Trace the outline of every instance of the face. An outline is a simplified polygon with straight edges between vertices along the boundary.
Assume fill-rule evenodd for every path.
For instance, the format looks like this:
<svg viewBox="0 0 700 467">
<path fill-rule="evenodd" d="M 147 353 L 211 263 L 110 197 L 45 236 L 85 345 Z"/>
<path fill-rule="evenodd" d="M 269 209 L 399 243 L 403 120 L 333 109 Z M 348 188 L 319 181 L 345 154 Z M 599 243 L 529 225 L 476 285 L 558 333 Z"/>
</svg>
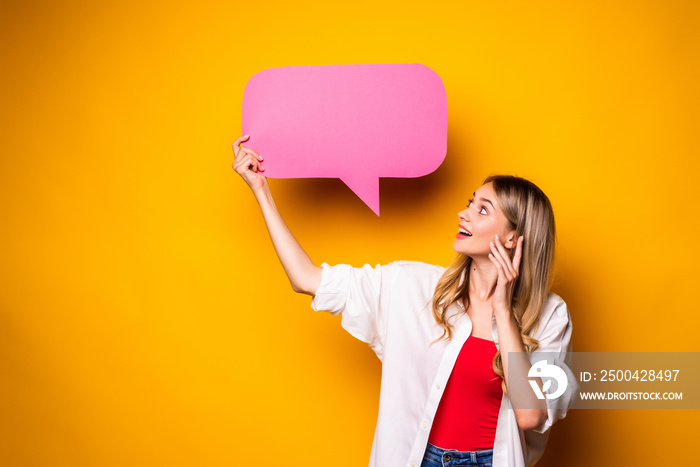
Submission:
<svg viewBox="0 0 700 467">
<path fill-rule="evenodd" d="M 490 241 L 496 243 L 495 237 L 497 233 L 503 246 L 509 249 L 515 246 L 515 230 L 511 229 L 510 223 L 500 208 L 498 204 L 492 182 L 489 182 L 476 190 L 466 209 L 458 213 L 459 223 L 459 229 L 453 247 L 456 252 L 464 254 L 473 258 L 481 256 L 486 257 L 491 252 Z"/>
</svg>

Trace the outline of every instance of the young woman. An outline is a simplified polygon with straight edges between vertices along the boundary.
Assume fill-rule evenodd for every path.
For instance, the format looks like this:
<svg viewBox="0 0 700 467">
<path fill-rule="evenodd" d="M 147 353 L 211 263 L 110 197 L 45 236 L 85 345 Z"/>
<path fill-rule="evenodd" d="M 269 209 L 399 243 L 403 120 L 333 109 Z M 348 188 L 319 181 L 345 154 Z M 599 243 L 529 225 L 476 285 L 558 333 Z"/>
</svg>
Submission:
<svg viewBox="0 0 700 467">
<path fill-rule="evenodd" d="M 245 136 L 234 141 L 234 168 L 250 187 L 262 211 L 273 245 L 294 291 L 314 296 L 311 308 L 342 315 L 342 326 L 358 339 L 368 343 L 383 363 L 378 419 L 370 459 L 370 467 L 500 466 L 517 467 L 532 465 L 542 454 L 552 422 L 564 417 L 575 396 L 578 385 L 566 364 L 571 346 L 571 321 L 564 301 L 549 291 L 554 252 L 555 229 L 551 203 L 541 190 L 525 179 L 509 176 L 489 177 L 474 193 L 467 207 L 458 214 L 459 229 L 453 244 L 457 256 L 449 268 L 402 260 L 383 266 L 355 268 L 348 265 L 315 265 L 288 229 L 275 206 L 266 181 L 261 155 L 240 144 L 249 138 Z M 568 388 L 560 397 L 540 399 L 528 380 L 528 372 L 536 356 L 545 356 L 566 372 Z M 541 392 L 543 386 L 540 378 L 534 378 Z"/>
</svg>

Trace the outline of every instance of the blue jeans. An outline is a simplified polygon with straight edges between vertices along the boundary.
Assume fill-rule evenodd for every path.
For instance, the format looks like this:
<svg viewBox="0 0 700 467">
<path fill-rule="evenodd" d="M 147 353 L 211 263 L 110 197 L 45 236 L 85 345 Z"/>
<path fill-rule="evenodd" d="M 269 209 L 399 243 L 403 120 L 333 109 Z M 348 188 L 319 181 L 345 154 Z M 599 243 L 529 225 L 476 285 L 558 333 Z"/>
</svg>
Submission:
<svg viewBox="0 0 700 467">
<path fill-rule="evenodd" d="M 428 443 L 421 466 L 422 467 L 436 467 L 459 466 L 484 467 L 490 467 L 492 463 L 493 449 L 478 451 L 468 451 L 446 450 Z"/>
</svg>

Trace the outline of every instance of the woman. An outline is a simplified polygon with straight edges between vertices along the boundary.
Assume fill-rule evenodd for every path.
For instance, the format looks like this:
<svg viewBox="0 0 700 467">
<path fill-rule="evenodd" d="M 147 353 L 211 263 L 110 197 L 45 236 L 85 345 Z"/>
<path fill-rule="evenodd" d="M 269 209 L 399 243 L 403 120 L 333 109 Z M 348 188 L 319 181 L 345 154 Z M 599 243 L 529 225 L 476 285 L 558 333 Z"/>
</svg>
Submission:
<svg viewBox="0 0 700 467">
<path fill-rule="evenodd" d="M 551 423 L 565 416 L 578 387 L 565 362 L 571 343 L 571 324 L 566 305 L 557 295 L 548 294 L 554 250 L 554 221 L 550 201 L 534 184 L 513 176 L 490 177 L 475 192 L 466 209 L 459 213 L 459 230 L 453 245 L 458 257 L 449 268 L 402 260 L 383 266 L 356 268 L 346 265 L 315 265 L 287 228 L 273 202 L 264 174 L 261 155 L 240 144 L 249 138 L 245 136 L 234 141 L 234 168 L 250 187 L 259 204 L 276 252 L 295 292 L 313 295 L 312 308 L 342 315 L 342 326 L 355 337 L 369 344 L 383 363 L 378 420 L 370 460 L 370 467 L 463 465 L 530 466 L 542 455 Z M 527 379 L 532 360 L 543 355 L 565 371 L 568 379 L 567 391 L 557 398 L 540 398 Z M 541 392 L 543 387 L 541 378 L 533 378 Z"/>
</svg>

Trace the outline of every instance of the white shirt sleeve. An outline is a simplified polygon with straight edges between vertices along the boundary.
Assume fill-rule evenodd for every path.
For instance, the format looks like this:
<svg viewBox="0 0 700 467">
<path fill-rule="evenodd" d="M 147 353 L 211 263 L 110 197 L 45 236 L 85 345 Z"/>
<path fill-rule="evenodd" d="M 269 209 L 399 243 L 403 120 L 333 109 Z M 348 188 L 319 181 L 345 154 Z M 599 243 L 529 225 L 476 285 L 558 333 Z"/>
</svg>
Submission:
<svg viewBox="0 0 700 467">
<path fill-rule="evenodd" d="M 315 311 L 326 311 L 335 315 L 342 314 L 342 327 L 359 340 L 368 343 L 381 359 L 386 326 L 387 293 L 381 294 L 390 280 L 392 264 L 384 266 L 378 265 L 373 268 L 367 263 L 361 268 L 354 268 L 348 265 L 339 265 L 331 266 L 323 262 L 321 283 L 312 301 L 311 306 Z"/>
<path fill-rule="evenodd" d="M 531 354 L 531 361 L 536 363 L 538 354 L 545 353 L 554 358 L 553 363 L 564 371 L 567 377 L 567 387 L 564 393 L 556 399 L 546 399 L 548 415 L 544 424 L 539 428 L 532 430 L 538 433 L 545 433 L 555 421 L 566 416 L 567 411 L 573 403 L 579 391 L 579 386 L 576 378 L 570 369 L 571 359 L 571 344 L 572 326 L 570 316 L 565 302 L 555 295 L 551 295 L 549 300 L 554 300 L 554 308 L 552 312 L 541 317 L 546 321 L 541 323 L 541 331 L 538 338 L 539 346 L 537 350 Z"/>
</svg>

